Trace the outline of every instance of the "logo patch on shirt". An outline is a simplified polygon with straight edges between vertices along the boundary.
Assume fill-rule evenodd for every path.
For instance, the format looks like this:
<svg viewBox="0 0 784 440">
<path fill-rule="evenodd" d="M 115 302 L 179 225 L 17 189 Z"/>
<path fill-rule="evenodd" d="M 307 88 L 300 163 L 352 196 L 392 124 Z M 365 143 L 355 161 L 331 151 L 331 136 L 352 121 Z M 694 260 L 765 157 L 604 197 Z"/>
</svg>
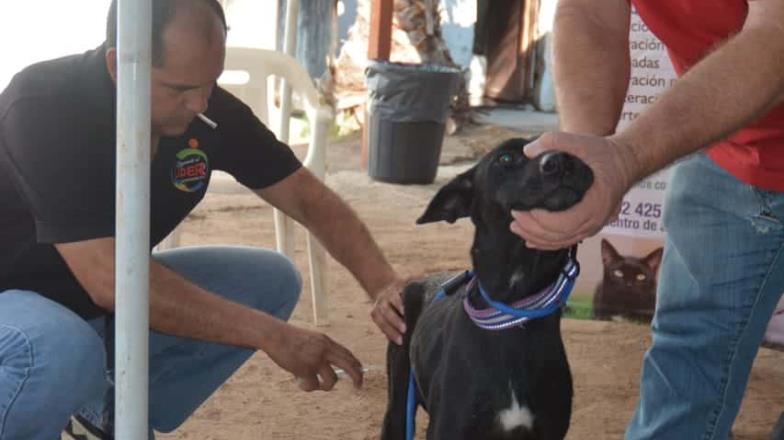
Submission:
<svg viewBox="0 0 784 440">
<path fill-rule="evenodd" d="M 192 193 L 201 190 L 206 184 L 209 171 L 209 164 L 208 157 L 204 152 L 194 148 L 187 148 L 179 151 L 176 155 L 177 159 L 172 170 L 172 182 L 176 188 L 184 192 Z M 193 147 L 194 142 L 189 142 L 189 146 Z M 190 140 L 195 142 L 195 139 Z"/>
</svg>

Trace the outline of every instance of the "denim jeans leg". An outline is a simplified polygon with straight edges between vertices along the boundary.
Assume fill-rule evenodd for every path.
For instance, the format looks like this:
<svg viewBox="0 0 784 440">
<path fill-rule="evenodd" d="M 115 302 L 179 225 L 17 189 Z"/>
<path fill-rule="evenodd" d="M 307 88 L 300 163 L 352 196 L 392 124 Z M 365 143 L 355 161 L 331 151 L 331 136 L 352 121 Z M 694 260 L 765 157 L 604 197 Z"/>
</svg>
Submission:
<svg viewBox="0 0 784 440">
<path fill-rule="evenodd" d="M 251 247 L 205 246 L 175 249 L 155 255 L 158 261 L 205 289 L 229 299 L 265 312 L 283 320 L 288 319 L 298 301 L 301 285 L 301 279 L 296 269 L 289 260 L 277 252 Z M 151 336 L 151 389 L 150 396 L 151 426 L 162 432 L 169 432 L 175 429 L 253 354 L 253 350 L 174 337 L 154 332 Z"/>
<path fill-rule="evenodd" d="M 668 232 L 657 292 L 656 313 L 652 325 L 653 341 L 644 358 L 638 406 L 626 432 L 626 439 L 726 439 L 739 409 L 751 366 L 769 320 L 784 287 L 784 258 L 781 254 L 784 241 L 784 198 L 779 194 L 766 194 L 738 181 L 702 154 L 697 154 L 676 165 L 667 195 L 665 224 Z"/>
<path fill-rule="evenodd" d="M 199 246 L 174 249 L 154 254 L 154 259 L 203 288 L 220 296 L 270 314 L 282 320 L 288 319 L 297 303 L 301 287 L 301 278 L 291 262 L 279 253 L 259 248 L 219 246 Z M 206 342 L 150 331 L 150 428 L 160 432 L 171 432 L 183 422 L 255 352 L 250 349 Z M 96 418 L 104 405 L 101 398 L 79 411 L 94 423 L 100 423 Z M 102 333 L 102 324 L 94 322 L 95 329 Z"/>
<path fill-rule="evenodd" d="M 33 292 L 16 290 L 0 291 L 0 440 L 51 440 L 59 437 L 71 414 L 87 402 L 99 397 L 106 385 L 104 368 L 105 362 L 103 342 L 84 320 L 66 308 Z"/>
</svg>

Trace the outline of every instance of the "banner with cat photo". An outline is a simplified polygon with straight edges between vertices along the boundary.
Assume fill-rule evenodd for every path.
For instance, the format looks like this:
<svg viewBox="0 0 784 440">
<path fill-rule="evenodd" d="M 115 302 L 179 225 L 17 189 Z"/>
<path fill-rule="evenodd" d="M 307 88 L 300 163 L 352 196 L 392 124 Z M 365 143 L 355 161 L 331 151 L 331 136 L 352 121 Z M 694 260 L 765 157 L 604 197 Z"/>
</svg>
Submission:
<svg viewBox="0 0 784 440">
<path fill-rule="evenodd" d="M 609 224 L 599 235 L 585 241 L 579 248 L 581 272 L 569 303 L 570 313 L 577 317 L 605 320 L 622 320 L 648 324 L 653 316 L 658 268 L 661 262 L 665 231 L 662 223 L 664 212 L 664 196 L 670 176 L 670 170 L 666 169 L 645 179 L 629 191 L 623 199 L 618 219 Z M 650 31 L 634 10 L 630 25 L 631 72 L 628 90 L 618 126 L 619 131 L 630 123 L 676 80 L 676 76 L 664 46 Z M 766 345 L 784 348 L 784 299 L 782 299 L 766 333 Z"/>
</svg>

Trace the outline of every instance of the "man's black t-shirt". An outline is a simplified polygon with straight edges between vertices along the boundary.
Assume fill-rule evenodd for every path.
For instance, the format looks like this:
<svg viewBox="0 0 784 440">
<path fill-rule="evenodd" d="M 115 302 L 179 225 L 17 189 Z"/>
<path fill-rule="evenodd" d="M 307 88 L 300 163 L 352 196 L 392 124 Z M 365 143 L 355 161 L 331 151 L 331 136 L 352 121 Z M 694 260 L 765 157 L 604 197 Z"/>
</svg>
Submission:
<svg viewBox="0 0 784 440">
<path fill-rule="evenodd" d="M 87 319 L 107 313 L 95 305 L 71 273 L 53 244 L 115 236 L 115 89 L 106 69 L 103 46 L 87 53 L 36 64 L 19 73 L 0 96 L 0 292 L 10 289 L 32 290 L 61 303 Z M 219 125 L 215 130 L 196 118 L 183 136 L 162 139 L 151 163 L 151 248 L 168 235 L 205 195 L 212 170 L 225 170 L 247 187 L 257 189 L 276 183 L 302 166 L 288 147 L 276 140 L 273 134 L 255 117 L 247 106 L 221 88 L 216 88 L 209 101 L 206 115 Z"/>
</svg>

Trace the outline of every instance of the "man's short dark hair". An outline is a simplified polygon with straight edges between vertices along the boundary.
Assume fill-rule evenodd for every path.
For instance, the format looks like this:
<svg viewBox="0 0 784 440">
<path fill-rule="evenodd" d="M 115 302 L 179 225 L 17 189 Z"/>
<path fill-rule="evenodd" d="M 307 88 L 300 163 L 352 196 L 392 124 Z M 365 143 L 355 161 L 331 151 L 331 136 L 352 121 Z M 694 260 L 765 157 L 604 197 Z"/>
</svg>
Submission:
<svg viewBox="0 0 784 440">
<path fill-rule="evenodd" d="M 166 26 L 174 16 L 177 0 L 152 0 L 152 46 L 151 61 L 154 66 L 159 67 L 163 65 L 163 55 L 164 51 L 163 44 L 163 34 Z M 107 19 L 105 47 L 116 47 L 117 33 L 117 0 L 112 0 Z M 218 0 L 187 0 L 190 1 L 200 1 L 209 6 L 219 18 L 223 26 L 224 30 L 227 30 L 226 18 L 222 7 Z"/>
</svg>

